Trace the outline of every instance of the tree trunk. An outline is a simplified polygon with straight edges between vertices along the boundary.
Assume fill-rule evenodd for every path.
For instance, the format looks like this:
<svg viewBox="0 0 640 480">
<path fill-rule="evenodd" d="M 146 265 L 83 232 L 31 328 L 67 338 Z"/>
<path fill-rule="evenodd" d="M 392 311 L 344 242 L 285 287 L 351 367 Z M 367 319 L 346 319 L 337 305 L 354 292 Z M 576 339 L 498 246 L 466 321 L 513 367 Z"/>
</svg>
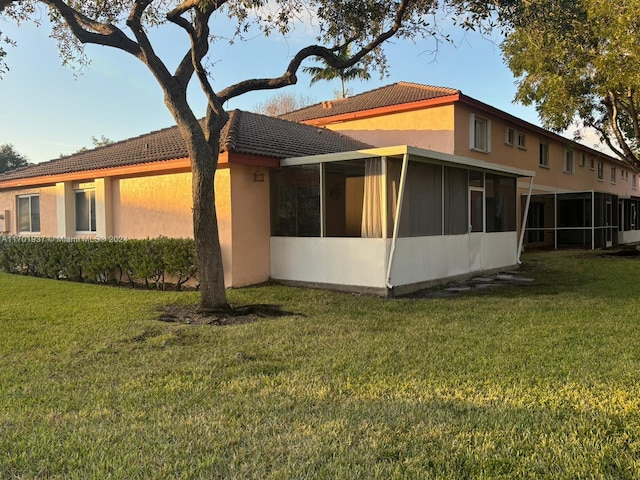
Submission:
<svg viewBox="0 0 640 480">
<path fill-rule="evenodd" d="M 213 151 L 209 148 L 202 149 L 197 146 L 191 158 L 194 238 L 198 259 L 198 268 L 201 294 L 200 305 L 200 310 L 227 310 L 229 306 L 227 300 L 224 279 L 224 273 L 215 202 L 214 181 L 218 158 L 218 149 Z M 216 146 L 219 141 L 219 132 L 217 132 Z"/>
<path fill-rule="evenodd" d="M 180 109 L 171 103 L 167 102 L 178 124 L 178 127 L 185 142 L 190 159 L 192 176 L 193 226 L 195 244 L 198 260 L 198 273 L 200 288 L 200 310 L 226 310 L 230 308 L 227 300 L 224 279 L 224 272 L 215 203 L 214 181 L 218 162 L 220 133 L 227 119 L 226 112 L 221 113 L 211 133 L 211 137 L 208 142 L 199 122 L 192 117 L 180 115 Z"/>
</svg>

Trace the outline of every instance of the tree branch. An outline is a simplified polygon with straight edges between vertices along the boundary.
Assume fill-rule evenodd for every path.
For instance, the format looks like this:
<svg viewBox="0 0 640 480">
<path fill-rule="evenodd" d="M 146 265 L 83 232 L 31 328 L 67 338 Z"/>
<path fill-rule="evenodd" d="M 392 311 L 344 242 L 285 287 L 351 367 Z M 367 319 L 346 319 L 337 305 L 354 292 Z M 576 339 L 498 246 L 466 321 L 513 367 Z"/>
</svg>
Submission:
<svg viewBox="0 0 640 480">
<path fill-rule="evenodd" d="M 139 45 L 128 37 L 124 32 L 114 25 L 97 22 L 89 18 L 60 0 L 41 0 L 47 5 L 58 12 L 66 22 L 74 36 L 82 43 L 88 43 L 117 48 L 138 57 L 141 52 Z M 6 0 L 0 0 L 0 12 L 7 5 L 13 2 Z"/>
<path fill-rule="evenodd" d="M 217 4 L 210 4 L 202 8 L 194 7 L 193 18 L 192 22 L 175 13 L 187 11 L 186 5 L 195 2 L 185 2 L 180 9 L 176 9 L 167 15 L 168 20 L 184 29 L 190 37 L 191 45 L 189 63 L 186 62 L 187 56 L 183 60 L 176 71 L 175 77 L 185 88 L 191 76 L 195 72 L 208 103 L 205 130 L 205 137 L 211 148 L 218 148 L 218 139 L 212 134 L 218 127 L 222 127 L 227 121 L 222 103 L 215 93 L 208 77 L 206 69 L 202 66 L 202 60 L 209 51 L 209 30 L 208 23 L 211 16 L 218 6 Z M 217 125 L 223 119 L 222 125 Z"/>
<path fill-rule="evenodd" d="M 230 99 L 241 95 L 250 91 L 276 89 L 297 83 L 297 72 L 305 59 L 313 56 L 323 58 L 329 66 L 339 69 L 347 68 L 356 64 L 385 41 L 397 34 L 402 26 L 404 16 L 412 0 L 402 0 L 398 6 L 393 23 L 389 29 L 374 37 L 371 41 L 352 56 L 343 60 L 339 59 L 334 53 L 355 40 L 350 38 L 345 44 L 331 48 L 315 45 L 309 46 L 302 49 L 296 54 L 289 64 L 285 72 L 280 77 L 248 80 L 230 86 L 218 93 L 218 96 L 223 103 Z"/>
<path fill-rule="evenodd" d="M 607 145 L 615 154 L 621 158 L 625 158 L 624 153 L 616 147 L 614 143 L 612 142 L 609 134 L 606 129 L 598 125 L 594 124 L 590 124 L 590 126 L 597 130 L 600 134 L 602 139 L 604 140 Z"/>
<path fill-rule="evenodd" d="M 194 72 L 198 69 L 202 69 L 201 61 L 205 57 L 209 50 L 209 31 L 208 22 L 211 16 L 227 0 L 223 0 L 209 3 L 204 9 L 199 8 L 198 0 L 190 0 L 183 3 L 167 14 L 167 20 L 184 29 L 190 37 L 191 43 L 191 48 L 185 55 L 175 71 L 174 76 L 183 87 L 186 88 Z M 194 9 L 198 12 L 205 13 L 204 17 L 200 17 L 196 14 L 193 25 L 181 15 L 190 9 Z"/>
<path fill-rule="evenodd" d="M 609 122 L 609 126 L 612 130 L 618 144 L 622 150 L 621 158 L 625 159 L 630 165 L 637 166 L 640 162 L 629 146 L 626 138 L 620 128 L 619 123 L 618 107 L 619 101 L 618 95 L 614 92 L 610 91 L 608 94 L 608 99 L 604 102 L 608 112 Z"/>
</svg>

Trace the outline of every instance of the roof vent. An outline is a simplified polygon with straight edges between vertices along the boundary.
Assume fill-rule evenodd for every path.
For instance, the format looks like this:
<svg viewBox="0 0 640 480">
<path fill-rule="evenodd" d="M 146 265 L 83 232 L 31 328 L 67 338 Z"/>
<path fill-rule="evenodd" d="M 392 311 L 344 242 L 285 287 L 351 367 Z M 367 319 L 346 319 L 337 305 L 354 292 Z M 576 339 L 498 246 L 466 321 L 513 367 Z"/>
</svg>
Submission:
<svg viewBox="0 0 640 480">
<path fill-rule="evenodd" d="M 333 103 L 329 101 L 323 101 L 322 104 L 322 108 L 325 109 L 332 109 L 333 105 Z"/>
</svg>

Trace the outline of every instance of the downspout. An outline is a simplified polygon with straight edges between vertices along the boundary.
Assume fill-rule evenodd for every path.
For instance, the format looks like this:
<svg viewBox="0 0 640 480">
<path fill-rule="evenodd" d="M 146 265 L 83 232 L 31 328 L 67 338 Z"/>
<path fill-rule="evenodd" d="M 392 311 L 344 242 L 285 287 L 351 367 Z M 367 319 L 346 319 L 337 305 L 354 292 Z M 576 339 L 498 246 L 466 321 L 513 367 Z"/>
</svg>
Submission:
<svg viewBox="0 0 640 480">
<path fill-rule="evenodd" d="M 394 224 L 393 235 L 388 264 L 386 285 L 388 289 L 392 289 L 394 287 L 391 283 L 391 276 L 396 247 L 397 240 L 401 215 L 406 179 L 406 174 L 408 166 L 408 153 L 403 154 L 403 162 L 401 172 L 399 190 L 398 199 L 396 207 L 396 214 Z"/>
<path fill-rule="evenodd" d="M 521 263 L 521 255 L 524 241 L 524 237 L 526 232 L 526 225 L 528 217 L 528 213 L 530 205 L 530 202 L 533 186 L 534 177 L 530 177 L 529 189 L 525 206 L 525 209 L 521 225 L 521 231 L 518 249 L 517 252 L 517 264 L 520 265 Z"/>
</svg>

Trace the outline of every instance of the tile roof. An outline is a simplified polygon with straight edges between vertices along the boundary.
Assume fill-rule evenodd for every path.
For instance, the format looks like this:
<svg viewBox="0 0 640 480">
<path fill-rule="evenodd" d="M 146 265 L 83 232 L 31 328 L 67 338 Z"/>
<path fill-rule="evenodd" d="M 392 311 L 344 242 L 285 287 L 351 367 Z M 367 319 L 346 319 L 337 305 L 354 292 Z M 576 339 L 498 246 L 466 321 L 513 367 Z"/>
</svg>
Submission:
<svg viewBox="0 0 640 480">
<path fill-rule="evenodd" d="M 458 90 L 444 87 L 438 87 L 406 82 L 399 82 L 350 97 L 324 102 L 281 115 L 280 118 L 292 121 L 299 122 L 345 114 L 359 112 L 379 108 L 439 98 L 462 93 Z"/>
<path fill-rule="evenodd" d="M 351 151 L 370 147 L 372 146 L 329 130 L 310 126 L 240 110 L 230 111 L 230 118 L 222 131 L 220 152 L 248 154 L 264 157 L 280 158 Z M 186 147 L 176 125 L 174 126 L 104 146 L 41 163 L 13 170 L 0 174 L 0 181 L 55 175 L 142 164 L 159 161 L 183 158 L 187 157 Z"/>
</svg>

